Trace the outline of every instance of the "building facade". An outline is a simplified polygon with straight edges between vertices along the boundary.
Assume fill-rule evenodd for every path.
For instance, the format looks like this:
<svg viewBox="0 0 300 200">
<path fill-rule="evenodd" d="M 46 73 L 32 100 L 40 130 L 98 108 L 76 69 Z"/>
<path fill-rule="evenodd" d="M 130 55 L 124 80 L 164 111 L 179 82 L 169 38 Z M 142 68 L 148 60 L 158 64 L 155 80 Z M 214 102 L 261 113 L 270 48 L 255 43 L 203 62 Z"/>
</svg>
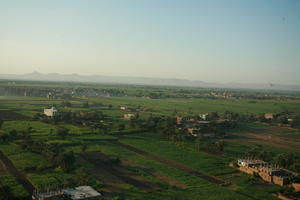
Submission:
<svg viewBox="0 0 300 200">
<path fill-rule="evenodd" d="M 51 109 L 44 109 L 44 114 L 49 117 L 53 117 L 57 115 L 58 114 L 58 110 L 54 107 L 49 108 Z"/>
</svg>

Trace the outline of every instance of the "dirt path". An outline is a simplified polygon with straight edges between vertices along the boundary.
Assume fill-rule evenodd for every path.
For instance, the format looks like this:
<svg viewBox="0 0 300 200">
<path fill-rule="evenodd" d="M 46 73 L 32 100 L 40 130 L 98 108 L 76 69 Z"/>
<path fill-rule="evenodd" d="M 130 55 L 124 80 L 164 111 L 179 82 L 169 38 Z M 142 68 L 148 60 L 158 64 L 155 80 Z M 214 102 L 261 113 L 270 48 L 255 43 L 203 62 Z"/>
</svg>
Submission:
<svg viewBox="0 0 300 200">
<path fill-rule="evenodd" d="M 199 177 L 213 183 L 218 184 L 222 184 L 226 183 L 224 181 L 211 176 L 210 176 L 198 171 L 184 165 L 180 163 L 163 158 L 162 158 L 158 156 L 144 151 L 136 148 L 132 146 L 122 143 L 118 141 L 110 141 L 115 144 L 123 147 L 129 150 L 139 154 L 156 161 L 163 163 L 180 170 Z"/>
<path fill-rule="evenodd" d="M 26 177 L 19 171 L 17 169 L 11 161 L 0 151 L 0 159 L 3 163 L 5 165 L 6 169 L 11 175 L 15 176 L 16 180 L 22 185 L 23 185 L 26 190 L 27 190 L 30 195 L 32 195 L 34 190 L 35 190 L 34 186 L 30 183 Z"/>
</svg>

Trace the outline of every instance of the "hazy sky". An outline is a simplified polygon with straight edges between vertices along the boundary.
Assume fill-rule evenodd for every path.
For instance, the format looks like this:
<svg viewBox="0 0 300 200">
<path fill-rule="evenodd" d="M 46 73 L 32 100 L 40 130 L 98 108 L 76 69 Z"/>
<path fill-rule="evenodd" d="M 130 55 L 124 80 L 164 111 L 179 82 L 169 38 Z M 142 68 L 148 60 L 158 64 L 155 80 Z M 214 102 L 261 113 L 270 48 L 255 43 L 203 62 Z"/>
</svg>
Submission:
<svg viewBox="0 0 300 200">
<path fill-rule="evenodd" d="M 196 0 L 86 0 L 76 1 L 50 0 L 46 1 L 34 0 L 0 0 L 0 73 L 28 73 L 34 70 L 44 73 L 56 72 L 61 73 L 95 74 L 108 75 L 179 78 L 217 82 L 247 82 L 300 84 L 300 0 L 294 0 Z"/>
</svg>

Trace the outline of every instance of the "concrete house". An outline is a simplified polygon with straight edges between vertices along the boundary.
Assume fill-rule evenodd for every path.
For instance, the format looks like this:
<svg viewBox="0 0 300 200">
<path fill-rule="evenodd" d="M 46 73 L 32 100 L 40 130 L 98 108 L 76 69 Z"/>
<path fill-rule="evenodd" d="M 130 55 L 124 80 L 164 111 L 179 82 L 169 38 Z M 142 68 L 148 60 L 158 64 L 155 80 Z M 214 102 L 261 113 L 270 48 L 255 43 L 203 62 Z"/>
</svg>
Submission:
<svg viewBox="0 0 300 200">
<path fill-rule="evenodd" d="M 240 171 L 250 174 L 257 173 L 260 177 L 262 179 L 267 182 L 276 184 L 282 186 L 289 184 L 289 178 L 292 174 L 290 171 L 276 167 L 272 166 L 265 162 L 261 160 L 245 159 L 239 159 L 237 162 Z"/>
<path fill-rule="evenodd" d="M 58 114 L 58 110 L 54 107 L 49 108 L 51 109 L 44 109 L 44 114 L 49 117 L 52 117 L 57 115 Z"/>
<path fill-rule="evenodd" d="M 61 200 L 65 199 L 76 200 L 100 200 L 102 199 L 102 195 L 97 191 L 90 186 L 77 186 L 79 187 L 72 188 L 68 188 L 52 191 L 38 192 L 40 191 L 34 191 L 32 198 L 34 200 Z"/>
<path fill-rule="evenodd" d="M 126 106 L 120 106 L 120 110 L 124 110 L 124 111 L 128 110 L 128 107 Z"/>
<path fill-rule="evenodd" d="M 124 116 L 124 120 L 125 119 L 129 120 L 130 119 L 136 116 L 134 115 L 136 114 L 124 114 L 123 118 Z"/>
<path fill-rule="evenodd" d="M 183 119 L 182 117 L 176 117 L 176 120 L 177 124 L 181 124 L 181 123 Z"/>
<path fill-rule="evenodd" d="M 101 198 L 101 194 L 95 190 L 90 186 L 78 186 L 80 187 L 70 188 L 64 189 L 64 195 L 69 197 L 70 199 L 75 200 L 100 200 Z"/>
<path fill-rule="evenodd" d="M 203 120 L 207 120 L 207 118 L 209 114 L 207 113 L 203 114 L 199 114 L 199 117 Z"/>
<path fill-rule="evenodd" d="M 271 113 L 267 113 L 264 115 L 265 119 L 273 119 L 273 114 Z"/>
</svg>

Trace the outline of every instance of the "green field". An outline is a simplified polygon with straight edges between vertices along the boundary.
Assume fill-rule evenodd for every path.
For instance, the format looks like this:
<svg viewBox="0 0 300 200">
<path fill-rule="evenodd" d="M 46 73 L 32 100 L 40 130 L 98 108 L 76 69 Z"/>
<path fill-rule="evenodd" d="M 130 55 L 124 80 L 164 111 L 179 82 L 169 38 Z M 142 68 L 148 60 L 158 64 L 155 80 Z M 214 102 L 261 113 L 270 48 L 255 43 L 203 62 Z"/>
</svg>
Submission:
<svg viewBox="0 0 300 200">
<path fill-rule="evenodd" d="M 154 99 L 134 97 L 107 97 L 74 99 L 70 101 L 73 106 L 66 108 L 61 105 L 61 100 L 50 100 L 38 97 L 0 97 L 0 110 L 16 112 L 30 117 L 42 112 L 44 108 L 54 105 L 60 110 L 71 111 L 100 111 L 104 113 L 107 123 L 113 123 L 112 129 L 106 134 L 98 134 L 93 128 L 63 122 L 53 123 L 43 122 L 31 119 L 27 120 L 21 120 L 17 119 L 4 121 L 1 128 L 2 133 L 14 131 L 20 132 L 25 131 L 31 127 L 31 137 L 33 141 L 59 145 L 65 152 L 74 151 L 76 159 L 74 169 L 67 172 L 59 168 L 52 168 L 51 163 L 40 154 L 21 149 L 21 138 L 8 142 L 0 143 L 0 149 L 38 190 L 49 187 L 62 187 L 68 185 L 71 179 L 77 180 L 76 170 L 82 168 L 92 171 L 98 166 L 94 163 L 83 161 L 79 156 L 82 151 L 82 147 L 86 145 L 85 152 L 101 152 L 113 158 L 134 163 L 146 167 L 146 171 L 127 166 L 127 170 L 131 171 L 144 180 L 157 185 L 162 189 L 152 191 L 142 190 L 129 184 L 113 184 L 114 188 L 119 187 L 121 191 L 112 191 L 110 196 L 122 199 L 206 199 L 216 200 L 225 199 L 231 200 L 236 199 L 276 199 L 272 194 L 280 190 L 278 186 L 264 183 L 259 180 L 252 182 L 250 177 L 237 171 L 229 166 L 229 162 L 238 158 L 257 144 L 246 140 L 236 141 L 240 138 L 236 135 L 226 140 L 225 152 L 221 155 L 208 153 L 203 151 L 198 152 L 194 151 L 195 141 L 189 141 L 182 143 L 171 142 L 157 133 L 140 131 L 128 127 L 130 122 L 122 119 L 123 114 L 128 112 L 119 110 L 119 106 L 139 107 L 141 110 L 139 114 L 143 119 L 151 115 L 165 115 L 172 116 L 175 109 L 179 115 L 187 115 L 214 112 L 222 113 L 229 111 L 245 114 L 279 113 L 287 110 L 295 114 L 300 114 L 300 101 L 264 100 L 255 100 L 255 103 L 247 99 L 209 99 L 191 98 L 185 99 L 179 98 Z M 179 163 L 226 182 L 223 186 L 216 184 L 163 163 L 149 158 L 129 150 L 110 141 L 115 140 L 169 160 Z M 22 186 L 11 176 L 7 174 L 0 174 L 0 183 L 9 187 L 12 193 L 21 197 L 28 195 Z M 272 132 L 274 127 L 259 123 L 241 123 L 232 133 L 246 133 L 255 130 L 262 130 L 261 134 Z M 293 138 L 296 143 L 300 138 L 300 132 L 296 130 L 281 129 L 273 133 L 279 137 Z M 156 171 L 187 186 L 185 189 L 174 188 L 164 181 L 152 175 Z M 263 149 L 277 153 L 295 152 L 288 148 L 280 148 L 270 143 L 261 145 Z M 58 127 L 64 127 L 69 129 L 69 135 L 62 137 L 56 134 Z M 121 133 L 123 137 L 114 134 L 120 133 L 117 128 L 120 123 L 126 124 L 126 128 Z M 98 183 L 93 185 L 99 191 L 105 191 L 105 187 Z M 91 104 L 87 109 L 81 105 L 87 101 Z M 104 185 L 108 184 L 99 179 L 95 178 Z M 133 135 L 131 131 L 137 131 Z"/>
</svg>

